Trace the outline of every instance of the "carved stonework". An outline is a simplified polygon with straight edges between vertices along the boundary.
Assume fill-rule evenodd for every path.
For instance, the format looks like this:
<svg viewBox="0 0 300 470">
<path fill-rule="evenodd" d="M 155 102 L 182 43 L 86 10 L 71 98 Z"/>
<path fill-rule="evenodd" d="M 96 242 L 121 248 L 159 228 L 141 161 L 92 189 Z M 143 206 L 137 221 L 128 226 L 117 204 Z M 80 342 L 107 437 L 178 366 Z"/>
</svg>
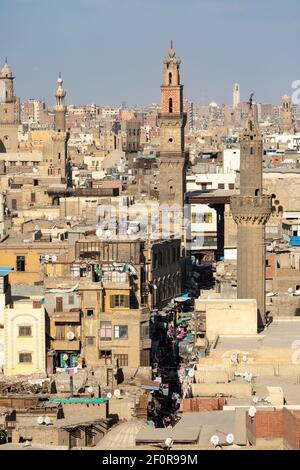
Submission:
<svg viewBox="0 0 300 470">
<path fill-rule="evenodd" d="M 231 196 L 231 212 L 234 220 L 237 224 L 256 225 L 265 225 L 271 214 L 271 197 L 266 195 L 262 196 Z"/>
</svg>

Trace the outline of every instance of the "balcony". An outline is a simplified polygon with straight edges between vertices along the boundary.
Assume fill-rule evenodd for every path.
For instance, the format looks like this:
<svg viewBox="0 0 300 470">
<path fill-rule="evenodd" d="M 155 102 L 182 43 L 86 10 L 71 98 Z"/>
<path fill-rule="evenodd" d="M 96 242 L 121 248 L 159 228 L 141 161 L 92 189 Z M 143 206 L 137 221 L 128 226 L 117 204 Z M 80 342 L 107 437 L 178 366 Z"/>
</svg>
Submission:
<svg viewBox="0 0 300 470">
<path fill-rule="evenodd" d="M 58 351 L 58 350 L 65 351 L 79 351 L 80 349 L 80 340 L 68 340 L 64 339 L 62 340 L 54 340 L 53 344 L 53 348 Z"/>
<path fill-rule="evenodd" d="M 54 321 L 55 322 L 63 322 L 80 323 L 81 317 L 81 312 L 79 311 L 69 312 L 71 311 L 56 311 L 58 312 L 53 312 L 49 314 L 50 319 Z"/>
<path fill-rule="evenodd" d="M 151 339 L 149 338 L 144 338 L 140 340 L 140 349 L 150 349 L 151 347 Z"/>
</svg>

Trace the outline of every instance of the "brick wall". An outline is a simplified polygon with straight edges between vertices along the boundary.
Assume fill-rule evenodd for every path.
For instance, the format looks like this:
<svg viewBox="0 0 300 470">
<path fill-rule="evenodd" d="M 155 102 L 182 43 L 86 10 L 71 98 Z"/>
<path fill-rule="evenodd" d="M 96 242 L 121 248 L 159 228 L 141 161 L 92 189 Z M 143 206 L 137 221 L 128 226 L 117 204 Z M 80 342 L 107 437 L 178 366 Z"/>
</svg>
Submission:
<svg viewBox="0 0 300 470">
<path fill-rule="evenodd" d="M 284 446 L 290 449 L 300 449 L 300 411 L 295 411 L 284 409 L 283 412 L 284 419 L 283 424 L 283 432 Z"/>
<path fill-rule="evenodd" d="M 222 410 L 224 405 L 226 404 L 226 399 L 224 398 L 203 398 L 197 397 L 199 398 L 194 398 L 184 399 L 183 402 L 183 412 L 200 412 L 218 410 Z"/>
</svg>

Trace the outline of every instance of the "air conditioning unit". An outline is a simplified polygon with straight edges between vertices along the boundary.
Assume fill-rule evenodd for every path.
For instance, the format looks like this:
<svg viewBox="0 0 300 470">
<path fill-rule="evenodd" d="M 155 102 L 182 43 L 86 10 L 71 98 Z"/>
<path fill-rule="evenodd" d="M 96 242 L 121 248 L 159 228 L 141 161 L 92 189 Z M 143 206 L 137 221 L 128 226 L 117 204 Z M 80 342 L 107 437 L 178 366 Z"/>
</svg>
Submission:
<svg viewBox="0 0 300 470">
<path fill-rule="evenodd" d="M 75 335 L 73 331 L 68 331 L 66 337 L 67 335 L 67 339 L 70 341 L 74 339 L 75 337 Z"/>
</svg>

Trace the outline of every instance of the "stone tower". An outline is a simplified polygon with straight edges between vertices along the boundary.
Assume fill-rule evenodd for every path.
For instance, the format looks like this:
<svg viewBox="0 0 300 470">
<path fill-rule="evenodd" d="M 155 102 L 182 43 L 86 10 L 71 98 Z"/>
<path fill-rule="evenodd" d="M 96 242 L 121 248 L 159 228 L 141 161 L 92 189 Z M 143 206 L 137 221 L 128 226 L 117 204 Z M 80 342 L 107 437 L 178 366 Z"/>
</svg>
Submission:
<svg viewBox="0 0 300 470">
<path fill-rule="evenodd" d="M 51 134 L 49 139 L 45 143 L 43 149 L 43 156 L 44 162 L 47 166 L 47 171 L 49 176 L 57 176 L 61 178 L 61 182 L 65 183 L 69 186 L 71 185 L 70 178 L 69 165 L 67 155 L 67 144 L 69 136 L 68 132 L 66 132 L 66 107 L 64 101 L 67 92 L 62 88 L 63 80 L 60 74 L 57 81 L 58 85 L 55 94 L 56 100 L 56 104 L 54 107 L 54 130 Z"/>
<path fill-rule="evenodd" d="M 20 100 L 14 94 L 14 88 L 13 84 L 14 78 L 10 68 L 6 61 L 0 72 L 0 153 L 13 152 L 18 152 L 18 127 L 20 123 Z"/>
<path fill-rule="evenodd" d="M 293 126 L 292 115 L 291 97 L 287 95 L 283 95 L 285 96 L 282 96 L 282 105 L 280 119 L 280 132 L 283 133 L 287 133 L 289 134 L 294 132 Z"/>
<path fill-rule="evenodd" d="M 160 173 L 159 196 L 160 204 L 177 205 L 183 206 L 185 196 L 186 184 L 186 170 L 187 158 L 184 147 L 184 129 L 186 121 L 186 115 L 183 111 L 183 86 L 180 82 L 180 68 L 181 60 L 175 56 L 175 53 L 171 42 L 171 47 L 169 51 L 169 57 L 164 59 L 164 64 L 163 83 L 161 87 L 161 112 L 159 116 L 160 128 L 160 150 L 159 165 Z"/>
<path fill-rule="evenodd" d="M 261 329 L 265 322 L 265 225 L 271 213 L 271 197 L 267 195 L 263 195 L 262 178 L 262 140 L 259 129 L 254 117 L 252 106 L 252 99 L 250 99 L 248 114 L 241 137 L 240 148 L 240 196 L 231 196 L 231 209 L 234 220 L 237 225 L 237 290 L 238 298 L 243 299 L 256 299 L 258 311 L 258 325 Z"/>
</svg>

